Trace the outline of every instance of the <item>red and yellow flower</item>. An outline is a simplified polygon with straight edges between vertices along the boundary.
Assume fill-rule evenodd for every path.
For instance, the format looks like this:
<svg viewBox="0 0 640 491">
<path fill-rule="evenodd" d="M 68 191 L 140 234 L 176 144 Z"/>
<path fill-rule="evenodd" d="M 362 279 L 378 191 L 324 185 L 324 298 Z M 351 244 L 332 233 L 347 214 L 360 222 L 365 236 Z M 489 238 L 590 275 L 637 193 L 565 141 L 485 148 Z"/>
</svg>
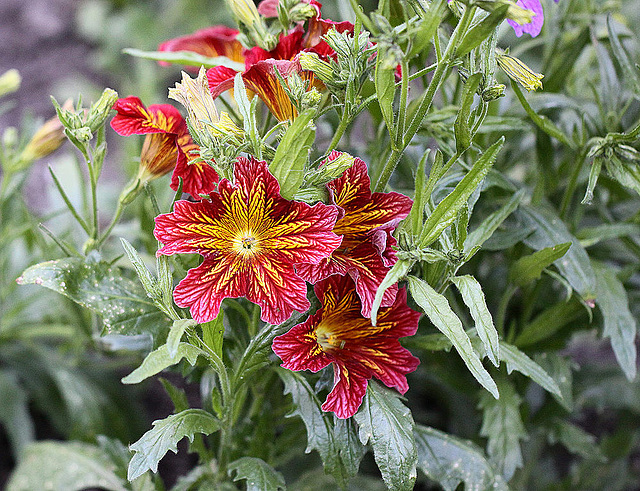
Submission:
<svg viewBox="0 0 640 491">
<path fill-rule="evenodd" d="M 210 199 L 197 202 L 177 201 L 173 212 L 156 217 L 155 237 L 164 245 L 156 254 L 197 253 L 204 256 L 203 263 L 190 271 L 174 290 L 176 305 L 189 308 L 196 322 L 206 322 L 217 316 L 223 298 L 244 296 L 261 307 L 263 320 L 273 324 L 281 323 L 289 317 L 294 310 L 303 311 L 309 308 L 305 281 L 295 273 L 294 265 L 300 263 L 317 263 L 331 254 L 340 244 L 341 238 L 332 232 L 338 213 L 337 207 L 320 203 L 310 206 L 304 203 L 286 200 L 280 196 L 278 183 L 268 170 L 266 163 L 240 157 L 235 165 L 234 184 L 225 179 L 220 180 L 217 193 L 210 193 Z"/>
<path fill-rule="evenodd" d="M 198 199 L 200 194 L 206 194 L 214 190 L 218 181 L 218 176 L 214 169 L 204 162 L 192 161 L 194 153 L 198 152 L 198 146 L 193 142 L 184 119 L 176 108 L 167 104 L 145 106 L 138 97 L 131 96 L 117 100 L 114 106 L 118 114 L 111 120 L 111 127 L 121 136 L 129 136 L 134 134 L 147 135 L 143 145 L 138 176 L 139 180 L 150 180 L 161 176 L 173 170 L 171 188 L 177 191 L 180 177 L 183 181 L 183 190 Z"/>
<path fill-rule="evenodd" d="M 316 372 L 333 363 L 334 375 L 334 385 L 321 409 L 332 411 L 340 418 L 347 418 L 355 414 L 362 402 L 369 380 L 374 377 L 389 387 L 394 387 L 403 395 L 408 389 L 406 375 L 417 368 L 419 360 L 399 344 L 398 338 L 415 334 L 421 314 L 409 308 L 406 303 L 406 290 L 400 289 L 392 305 L 380 310 L 377 325 L 372 327 L 370 319 L 363 317 L 360 312 L 361 306 L 353 281 L 348 277 L 333 276 L 316 284 L 315 291 L 322 305 L 320 309 L 303 323 L 295 326 L 289 332 L 274 339 L 273 350 L 283 360 L 282 367 L 295 371 L 308 370 Z"/>
<path fill-rule="evenodd" d="M 366 164 L 357 157 L 352 166 L 327 185 L 333 203 L 341 208 L 341 213 L 333 232 L 344 237 L 341 246 L 332 253 L 330 257 L 317 264 L 302 264 L 297 267 L 297 273 L 308 281 L 313 283 L 333 275 L 350 275 L 355 283 L 357 292 L 362 302 L 362 315 L 369 317 L 376 291 L 390 268 L 397 261 L 395 251 L 391 248 L 397 244 L 391 233 L 400 221 L 408 215 L 412 204 L 411 199 L 399 193 L 371 193 Z M 394 301 L 398 286 L 393 286 L 386 291 L 381 306 L 390 306 Z M 340 156 L 340 152 L 333 152 L 323 164 L 336 159 Z"/>
</svg>

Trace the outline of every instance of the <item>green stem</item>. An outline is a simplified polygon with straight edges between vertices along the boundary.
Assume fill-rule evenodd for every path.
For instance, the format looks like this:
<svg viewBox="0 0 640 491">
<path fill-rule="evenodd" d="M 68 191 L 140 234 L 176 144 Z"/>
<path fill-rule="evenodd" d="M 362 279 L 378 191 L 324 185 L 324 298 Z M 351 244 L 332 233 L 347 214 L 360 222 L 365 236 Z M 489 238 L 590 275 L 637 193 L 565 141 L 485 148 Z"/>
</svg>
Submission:
<svg viewBox="0 0 640 491">
<path fill-rule="evenodd" d="M 588 151 L 589 146 L 584 146 L 575 162 L 575 165 L 561 203 L 560 212 L 560 218 L 566 219 L 568 211 L 578 184 L 578 179 L 583 167 Z"/>
<path fill-rule="evenodd" d="M 344 133 L 350 122 L 351 118 L 346 106 L 344 106 L 340 122 L 332 139 L 326 152 L 327 155 L 332 152 L 336 148 L 340 141 Z"/>
<path fill-rule="evenodd" d="M 115 226 L 118 222 L 126 206 L 119 199 L 116 211 L 112 220 L 100 239 L 96 243 L 96 249 L 103 245 L 103 244 L 109 236 Z"/>
<path fill-rule="evenodd" d="M 496 317 L 495 324 L 497 330 L 501 337 L 504 337 L 504 329 L 506 317 L 506 312 L 510 301 L 513 296 L 517 290 L 517 288 L 509 284 L 501 297 Z"/>
<path fill-rule="evenodd" d="M 404 135 L 399 149 L 394 149 L 385 164 L 376 184 L 375 189 L 376 192 L 383 192 L 399 161 L 402 154 L 417 132 L 432 104 L 437 90 L 441 85 L 447 72 L 451 65 L 455 57 L 455 50 L 473 17 L 475 11 L 475 7 L 466 8 L 450 39 L 446 49 L 442 56 L 427 89 L 419 102 L 418 107 Z"/>
</svg>

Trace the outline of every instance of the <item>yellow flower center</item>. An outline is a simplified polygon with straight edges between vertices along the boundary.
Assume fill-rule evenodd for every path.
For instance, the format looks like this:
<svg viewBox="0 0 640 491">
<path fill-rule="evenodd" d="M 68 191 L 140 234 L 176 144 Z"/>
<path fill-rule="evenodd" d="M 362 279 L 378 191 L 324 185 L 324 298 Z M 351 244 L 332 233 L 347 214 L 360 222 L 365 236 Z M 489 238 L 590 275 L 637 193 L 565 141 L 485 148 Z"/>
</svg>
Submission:
<svg viewBox="0 0 640 491">
<path fill-rule="evenodd" d="M 234 250 L 241 255 L 246 256 L 253 256 L 259 252 L 259 241 L 251 231 L 247 231 L 240 234 L 235 238 L 234 243 Z"/>
<path fill-rule="evenodd" d="M 342 340 L 338 337 L 336 333 L 332 332 L 328 327 L 321 324 L 316 330 L 317 341 L 321 348 L 325 351 L 337 348 L 338 349 L 343 349 L 347 341 Z"/>
</svg>

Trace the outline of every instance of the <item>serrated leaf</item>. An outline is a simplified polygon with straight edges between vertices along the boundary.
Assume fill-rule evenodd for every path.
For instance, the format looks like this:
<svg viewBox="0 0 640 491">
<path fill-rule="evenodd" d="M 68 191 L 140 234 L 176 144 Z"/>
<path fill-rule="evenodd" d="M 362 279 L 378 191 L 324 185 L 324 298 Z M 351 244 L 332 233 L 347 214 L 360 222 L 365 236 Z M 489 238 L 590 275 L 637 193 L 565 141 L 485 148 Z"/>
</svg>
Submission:
<svg viewBox="0 0 640 491">
<path fill-rule="evenodd" d="M 416 477 L 417 451 L 413 434 L 414 422 L 410 410 L 400 402 L 398 393 L 380 385 L 376 382 L 370 381 L 361 406 L 354 418 L 360 427 L 359 431 L 360 441 L 364 444 L 370 443 L 373 448 L 375 459 L 387 488 L 400 491 L 413 489 Z"/>
<path fill-rule="evenodd" d="M 471 107 L 473 103 L 475 94 L 481 81 L 483 80 L 484 76 L 482 73 L 475 73 L 466 80 L 460 102 L 460 109 L 454 123 L 454 130 L 456 145 L 456 150 L 460 155 L 470 146 L 472 137 L 471 130 L 469 123 L 469 119 L 471 112 Z"/>
<path fill-rule="evenodd" d="M 497 491 L 508 491 L 507 485 L 485 456 L 483 451 L 470 441 L 460 439 L 430 427 L 415 425 L 414 432 L 418 454 L 418 468 L 431 479 L 437 482 L 447 491 L 456 491 L 460 483 L 464 483 L 464 490 L 469 491 L 482 491 L 490 489 Z"/>
<path fill-rule="evenodd" d="M 6 370 L 0 370 L 0 411 L 0 422 L 4 428 L 11 444 L 12 453 L 14 458 L 17 459 L 28 444 L 34 440 L 35 436 L 35 429 L 30 416 L 28 404 L 29 402 L 26 391 L 19 385 L 17 379 L 14 374 Z"/>
<path fill-rule="evenodd" d="M 573 299 L 567 302 L 561 302 L 554 304 L 546 309 L 525 326 L 515 340 L 514 344 L 519 347 L 528 346 L 544 340 L 550 337 L 565 326 L 575 320 L 584 312 L 584 308 L 577 299 Z"/>
<path fill-rule="evenodd" d="M 145 433 L 138 441 L 130 445 L 130 449 L 135 452 L 129 464 L 127 478 L 131 482 L 148 470 L 157 472 L 158 463 L 170 449 L 177 454 L 177 443 L 187 436 L 192 443 L 196 433 L 208 435 L 220 429 L 220 421 L 209 413 L 200 409 L 189 409 L 160 420 L 153 421 L 153 428 Z"/>
<path fill-rule="evenodd" d="M 539 385 L 552 394 L 562 397 L 560 389 L 555 381 L 548 375 L 546 371 L 524 353 L 514 346 L 500 340 L 501 360 L 506 362 L 508 374 L 515 370 L 530 378 Z"/>
<path fill-rule="evenodd" d="M 550 444 L 560 443 L 566 447 L 570 452 L 587 459 L 593 459 L 602 462 L 607 461 L 597 444 L 595 436 L 585 431 L 579 427 L 561 418 L 554 418 L 549 428 L 548 440 Z"/>
<path fill-rule="evenodd" d="M 72 257 L 38 264 L 30 267 L 16 280 L 20 284 L 34 284 L 43 286 L 64 295 L 84 307 L 102 316 L 105 331 L 111 333 L 128 334 L 157 333 L 170 325 L 170 321 L 153 303 L 147 296 L 141 284 L 124 277 L 117 268 L 111 268 L 104 262 L 86 262 L 79 258 Z"/>
<path fill-rule="evenodd" d="M 483 410 L 483 422 L 479 434 L 488 438 L 487 451 L 490 457 L 506 480 L 510 480 L 517 468 L 522 467 L 523 463 L 520 445 L 520 440 L 528 438 L 520 414 L 519 407 L 521 399 L 510 382 L 506 380 L 499 380 L 500 399 L 490 398 L 485 392 L 481 396 L 480 406 Z"/>
<path fill-rule="evenodd" d="M 557 384 L 561 393 L 561 397 L 554 394 L 554 398 L 564 407 L 569 411 L 573 411 L 573 377 L 572 368 L 574 363 L 570 358 L 561 356 L 557 353 L 551 352 L 546 353 L 541 353 L 535 356 L 535 362 L 539 364 L 550 376 Z"/>
<path fill-rule="evenodd" d="M 362 459 L 367 452 L 367 448 L 361 443 L 359 439 L 357 426 L 353 418 L 345 419 L 334 417 L 334 436 L 337 448 L 343 465 L 346 471 L 347 476 L 356 476 Z"/>
<path fill-rule="evenodd" d="M 174 321 L 168 335 L 166 344 L 167 348 L 167 352 L 171 358 L 175 358 L 177 355 L 178 347 L 186 329 L 196 326 L 198 324 L 192 319 L 179 319 Z"/>
<path fill-rule="evenodd" d="M 377 313 L 381 304 L 385 291 L 405 276 L 415 263 L 415 260 L 398 260 L 387 273 L 385 277 L 379 286 L 372 304 L 371 313 L 371 321 L 373 326 L 376 326 L 377 320 Z"/>
<path fill-rule="evenodd" d="M 311 147 L 315 139 L 315 127 L 312 122 L 313 117 L 316 113 L 315 109 L 307 109 L 298 115 L 286 132 L 278 146 L 273 160 L 269 166 L 269 170 L 277 180 L 280 185 L 280 193 L 284 199 L 292 199 L 303 182 L 305 168 L 309 158 Z"/>
<path fill-rule="evenodd" d="M 124 238 L 120 238 L 121 243 L 129 259 L 134 267 L 143 287 L 150 298 L 155 298 L 158 294 L 157 285 L 157 281 L 150 272 L 144 263 L 142 259 L 134 247 Z"/>
<path fill-rule="evenodd" d="M 468 308 L 475 323 L 475 327 L 485 349 L 485 353 L 496 367 L 498 366 L 499 354 L 499 343 L 498 334 L 491 315 L 486 304 L 485 297 L 481 287 L 477 280 L 473 277 L 468 275 L 452 277 L 452 282 L 455 284 Z"/>
<path fill-rule="evenodd" d="M 545 248 L 523 257 L 519 258 L 511 267 L 509 275 L 510 281 L 518 286 L 523 286 L 532 281 L 539 279 L 544 269 L 566 254 L 571 246 L 571 242 L 567 242 L 554 246 Z"/>
<path fill-rule="evenodd" d="M 243 63 L 236 62 L 224 56 L 214 57 L 207 57 L 192 51 L 177 51 L 173 52 L 167 51 L 145 51 L 131 48 L 123 49 L 123 53 L 136 57 L 141 58 L 181 65 L 210 68 L 218 66 L 224 66 L 240 72 L 244 71 L 245 67 Z"/>
<path fill-rule="evenodd" d="M 394 122 L 393 103 L 395 95 L 395 68 L 385 68 L 385 62 L 384 57 L 379 52 L 376 59 L 375 74 L 375 84 L 376 94 L 382 115 L 386 125 L 390 133 L 394 128 Z"/>
<path fill-rule="evenodd" d="M 329 414 L 322 411 L 321 404 L 312 388 L 301 374 L 283 369 L 278 369 L 277 372 L 285 386 L 284 394 L 291 394 L 296 408 L 286 417 L 300 416 L 307 430 L 307 446 L 304 452 L 308 453 L 313 450 L 317 450 L 322 460 L 326 472 L 332 474 L 338 482 L 343 482 L 345 478 L 345 470 L 339 458 L 339 452 L 334 435 L 334 429 Z"/>
<path fill-rule="evenodd" d="M 470 340 L 462 325 L 461 321 L 452 310 L 446 298 L 437 292 L 426 282 L 417 278 L 408 276 L 409 290 L 413 298 L 433 323 L 452 343 L 470 371 L 482 386 L 490 392 L 495 398 L 499 397 L 498 388 L 490 375 L 483 366 L 479 356 L 474 350 Z"/>
<path fill-rule="evenodd" d="M 419 247 L 423 248 L 427 247 L 440 236 L 445 229 L 454 221 L 460 209 L 464 206 L 471 195 L 479 184 L 484 178 L 495 161 L 497 154 L 503 146 L 504 141 L 504 137 L 502 137 L 485 151 L 481 157 L 477 160 L 472 168 L 457 185 L 452 192 L 439 203 L 425 222 L 419 241 Z"/>
<path fill-rule="evenodd" d="M 469 234 L 464 242 L 464 251 L 470 259 L 469 253 L 473 250 L 482 246 L 489 237 L 491 237 L 496 230 L 509 215 L 515 211 L 524 196 L 524 190 L 522 189 L 514 194 L 504 206 L 487 217 L 482 222 L 478 227 Z"/>
<path fill-rule="evenodd" d="M 636 361 L 637 355 L 635 341 L 637 328 L 635 319 L 629 309 L 629 301 L 624 286 L 616 276 L 615 272 L 604 265 L 598 263 L 593 265 L 597 281 L 597 302 L 604 319 L 603 337 L 610 337 L 613 350 L 619 364 L 628 380 L 633 380 L 636 375 Z"/>
<path fill-rule="evenodd" d="M 571 242 L 572 246 L 569 250 L 561 259 L 554 262 L 554 264 L 575 290 L 586 300 L 595 299 L 595 275 L 588 256 L 584 248 L 580 246 L 579 242 L 568 230 L 566 226 L 555 213 L 545 208 L 538 208 L 522 205 L 517 212 L 523 219 L 526 225 L 533 227 L 535 231 L 524 239 L 524 243 L 533 249 L 538 250 L 562 243 Z"/>
<path fill-rule="evenodd" d="M 176 364 L 184 358 L 192 365 L 195 365 L 198 356 L 203 354 L 201 349 L 188 343 L 179 343 L 176 350 L 176 354 L 173 358 L 169 353 L 168 348 L 166 344 L 148 354 L 139 367 L 121 380 L 123 384 L 136 384 L 160 372 L 168 367 Z"/>
<path fill-rule="evenodd" d="M 49 489 L 71 491 L 79 491 L 89 488 L 99 488 L 120 491 L 126 491 L 123 480 L 116 475 L 116 466 L 103 451 L 92 445 L 76 442 L 63 442 L 43 441 L 31 444 L 26 449 L 7 486 L 7 491 L 28 491 Z"/>
<path fill-rule="evenodd" d="M 285 480 L 281 473 L 275 470 L 262 459 L 253 457 L 242 457 L 229 464 L 229 476 L 235 471 L 234 481 L 246 480 L 246 485 L 247 491 L 275 491 L 286 489 Z"/>
</svg>

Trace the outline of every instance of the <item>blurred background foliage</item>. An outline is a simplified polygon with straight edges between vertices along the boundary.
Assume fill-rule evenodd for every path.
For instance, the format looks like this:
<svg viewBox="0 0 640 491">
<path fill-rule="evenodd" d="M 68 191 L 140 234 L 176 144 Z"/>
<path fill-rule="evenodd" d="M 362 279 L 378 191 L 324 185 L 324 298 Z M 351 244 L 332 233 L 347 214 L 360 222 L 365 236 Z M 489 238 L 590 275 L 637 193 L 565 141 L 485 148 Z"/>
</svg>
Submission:
<svg viewBox="0 0 640 491">
<path fill-rule="evenodd" d="M 421 338 L 407 339 L 405 345 L 421 357 L 421 368 L 409 377 L 411 391 L 408 403 L 417 421 L 485 446 L 489 433 L 510 435 L 492 457 L 521 447 L 522 462 L 500 464 L 515 468 L 512 489 L 637 489 L 640 476 L 640 380 L 628 382 L 602 332 L 606 322 L 602 311 L 572 295 L 572 281 L 552 270 L 536 281 L 516 288 L 508 278 L 516 260 L 538 249 L 528 207 L 519 208 L 461 271 L 478 277 L 503 338 L 529 354 L 559 382 L 565 399 L 554 400 L 524 377 L 511 376 L 515 395 L 503 408 L 510 416 L 494 424 L 482 412 L 483 400 L 462 361 L 424 337 L 437 332 L 423 321 Z M 471 229 L 507 202 L 517 187 L 525 189 L 528 206 L 550 211 L 544 218 L 556 235 L 577 239 L 593 261 L 615 271 L 618 284 L 624 285 L 633 318 L 640 319 L 640 179 L 625 182 L 602 172 L 591 205 L 582 204 L 593 160 L 588 154 L 591 139 L 630 130 L 640 117 L 640 77 L 636 65 L 640 60 L 640 4 L 635 0 L 562 0 L 545 2 L 546 24 L 540 37 L 517 39 L 506 23 L 499 32 L 498 45 L 544 75 L 542 92 L 524 94 L 534 112 L 551 120 L 569 139 L 562 144 L 534 125 L 509 86 L 504 97 L 491 104 L 489 115 L 473 143 L 484 149 L 504 133 L 508 138 L 473 210 Z M 32 170 L 2 174 L 4 190 L 0 206 L 0 487 L 26 444 L 34 439 L 69 439 L 93 443 L 100 434 L 128 443 L 137 440 L 169 403 L 156 382 L 139 387 L 124 386 L 118 381 L 142 358 L 141 352 L 124 351 L 100 339 L 100 321 L 66 298 L 35 286 L 18 287 L 14 280 L 30 264 L 66 255 L 38 226 L 40 222 L 79 249 L 79 228 L 72 223 L 45 168 L 50 165 L 68 190 L 82 189 L 83 171 L 68 146 L 36 162 Z M 179 67 L 161 67 L 154 62 L 121 54 L 123 48 L 154 50 L 160 42 L 214 24 L 233 25 L 222 2 L 208 0 L 86 0 L 61 3 L 73 25 L 73 40 L 87 46 L 86 77 L 71 78 L 62 70 L 47 86 L 59 101 L 82 94 L 85 101 L 95 100 L 106 84 L 123 96 L 135 94 L 147 104 L 167 102 L 167 90 L 179 77 Z M 456 149 L 452 133 L 461 87 L 460 79 L 452 75 L 433 111 L 426 118 L 415 144 L 408 149 L 395 174 L 394 188 L 412 193 L 415 167 L 427 148 Z M 109 216 L 122 184 L 136 171 L 142 138 L 118 139 L 109 134 L 110 150 L 103 179 L 100 208 Z M 374 165 L 382 161 L 388 138 L 373 109 L 372 115 L 360 117 L 340 147 Z M 3 165 L 27 143 L 44 114 L 32 114 L 8 122 L 16 103 L 10 94 L 1 99 L 3 116 Z M 152 255 L 156 244 L 148 242 L 154 214 L 149 202 L 138 199 L 113 235 L 123 236 Z M 287 479 L 300 477 L 300 489 L 317 489 L 324 478 L 316 454 L 285 460 Z M 326 0 L 322 14 L 331 19 L 352 18 L 346 2 Z M 189 467 L 187 452 L 180 453 L 185 462 L 161 468 L 170 484 Z M 636 71 L 628 72 L 610 38 L 611 28 Z M 188 396 L 197 401 L 201 374 L 197 370 L 188 377 Z M 330 137 L 337 122 L 329 117 L 319 125 L 319 139 Z M 103 256 L 118 262 L 122 252 L 117 241 L 108 244 Z M 154 184 L 160 200 L 170 198 L 166 178 Z M 69 196 L 79 209 L 88 209 L 82 191 Z M 302 422 L 291 419 L 285 433 L 304 433 Z M 449 300 L 462 318 L 466 315 L 459 299 L 449 291 Z M 615 311 L 623 299 L 599 295 Z M 365 459 L 363 473 L 375 473 L 373 462 Z M 377 2 L 359 2 L 370 12 Z M 422 476 L 421 489 L 432 489 Z M 302 448 L 295 447 L 291 455 L 302 455 Z"/>
</svg>

